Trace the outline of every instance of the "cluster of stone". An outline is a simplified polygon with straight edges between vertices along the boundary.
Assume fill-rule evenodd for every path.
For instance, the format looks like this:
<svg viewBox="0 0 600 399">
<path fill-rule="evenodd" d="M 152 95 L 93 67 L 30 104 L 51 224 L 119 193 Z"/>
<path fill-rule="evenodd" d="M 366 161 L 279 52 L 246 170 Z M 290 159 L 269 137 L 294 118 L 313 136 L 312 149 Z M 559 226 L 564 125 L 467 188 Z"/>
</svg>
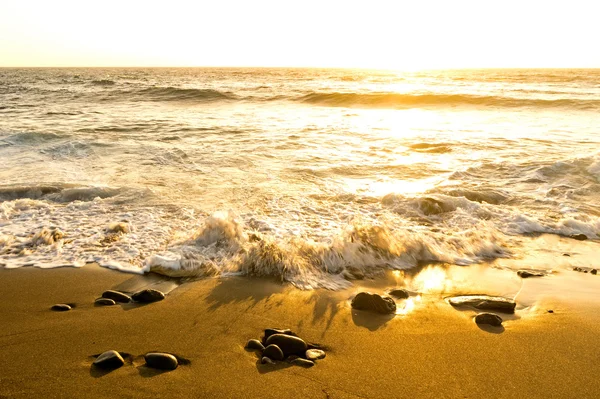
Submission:
<svg viewBox="0 0 600 399">
<path fill-rule="evenodd" d="M 273 364 L 284 361 L 296 365 L 303 367 L 311 367 L 315 365 L 316 360 L 325 358 L 326 354 L 320 345 L 306 342 L 289 329 L 268 328 L 264 330 L 264 335 L 262 340 L 254 339 L 250 339 L 246 345 L 246 349 L 259 351 L 261 358 L 261 363 L 266 364 Z"/>
</svg>

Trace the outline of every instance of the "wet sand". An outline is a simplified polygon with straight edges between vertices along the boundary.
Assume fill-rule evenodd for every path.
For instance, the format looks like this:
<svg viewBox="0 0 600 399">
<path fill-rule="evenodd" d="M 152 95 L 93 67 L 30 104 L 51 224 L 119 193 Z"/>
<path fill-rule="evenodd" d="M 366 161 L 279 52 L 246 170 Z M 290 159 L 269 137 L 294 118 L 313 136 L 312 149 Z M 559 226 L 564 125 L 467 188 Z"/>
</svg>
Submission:
<svg viewBox="0 0 600 399">
<path fill-rule="evenodd" d="M 0 335 L 0 398 L 65 397 L 100 398 L 176 397 L 265 398 L 408 398 L 423 397 L 498 398 L 597 397 L 600 393 L 600 301 L 600 277 L 564 269 L 547 277 L 523 279 L 500 264 L 466 267 L 428 266 L 419 275 L 392 273 L 382 280 L 358 282 L 352 289 L 341 291 L 303 291 L 270 280 L 235 277 L 188 282 L 171 291 L 164 301 L 141 306 L 94 307 L 94 300 L 106 289 L 124 289 L 157 284 L 167 290 L 172 286 L 157 279 L 121 273 L 90 265 L 81 269 L 63 268 L 47 270 L 28 268 L 1 271 L 0 310 L 2 329 Z M 284 363 L 262 366 L 256 354 L 243 349 L 248 339 L 261 337 L 264 327 L 289 327 L 307 340 L 327 345 L 327 357 L 308 370 Z M 514 297 L 518 304 L 515 315 L 503 315 L 503 328 L 481 328 L 472 321 L 476 310 L 452 308 L 445 299 L 450 295 L 469 293 L 481 293 Z M 380 293 L 403 282 L 414 294 L 407 300 L 398 300 L 397 316 L 379 316 L 352 310 L 348 300 L 361 289 Z M 143 354 L 153 351 L 171 352 L 191 361 L 170 372 L 161 372 L 144 367 Z M 132 361 L 108 373 L 91 367 L 94 355 L 111 349 L 132 354 Z M 48 309 L 56 303 L 73 303 L 77 306 L 69 312 L 53 312 Z"/>
</svg>

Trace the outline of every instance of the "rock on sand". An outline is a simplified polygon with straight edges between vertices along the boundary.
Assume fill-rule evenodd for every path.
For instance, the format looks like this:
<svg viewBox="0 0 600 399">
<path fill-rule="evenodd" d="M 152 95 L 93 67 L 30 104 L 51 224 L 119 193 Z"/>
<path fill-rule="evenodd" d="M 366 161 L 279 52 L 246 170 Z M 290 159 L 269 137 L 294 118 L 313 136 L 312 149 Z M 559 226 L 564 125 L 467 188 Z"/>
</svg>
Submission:
<svg viewBox="0 0 600 399">
<path fill-rule="evenodd" d="M 481 313 L 476 315 L 475 320 L 476 323 L 482 325 L 480 324 L 485 324 L 495 326 L 501 326 L 503 321 L 501 317 L 495 314 L 491 313 Z"/>
<path fill-rule="evenodd" d="M 480 295 L 469 295 L 465 296 L 458 296 L 449 299 L 449 303 L 453 306 L 469 306 L 483 310 L 494 310 L 506 313 L 514 313 L 516 305 L 515 301 L 509 298 Z"/>
<path fill-rule="evenodd" d="M 110 350 L 101 354 L 94 360 L 93 365 L 100 368 L 107 369 L 115 369 L 120 367 L 124 364 L 124 360 L 120 354 L 120 353 L 114 350 Z"/>
<path fill-rule="evenodd" d="M 132 299 L 137 302 L 146 303 L 150 303 L 163 300 L 166 296 L 160 291 L 152 289 L 144 289 L 132 295 Z"/>
<path fill-rule="evenodd" d="M 271 345 L 275 345 L 279 347 L 282 351 L 284 356 L 288 356 L 292 354 L 300 355 L 304 355 L 307 349 L 307 345 L 304 340 L 298 337 L 284 334 L 274 334 L 268 337 L 266 342 L 267 346 Z"/>
<path fill-rule="evenodd" d="M 178 366 L 178 361 L 176 357 L 170 354 L 166 353 L 148 353 L 143 357 L 145 357 L 146 365 L 152 368 L 164 370 L 175 370 Z"/>
<path fill-rule="evenodd" d="M 350 305 L 355 309 L 369 311 L 382 314 L 394 314 L 396 310 L 396 305 L 394 301 L 391 297 L 387 296 L 383 296 L 366 292 L 361 292 L 354 297 Z"/>
</svg>

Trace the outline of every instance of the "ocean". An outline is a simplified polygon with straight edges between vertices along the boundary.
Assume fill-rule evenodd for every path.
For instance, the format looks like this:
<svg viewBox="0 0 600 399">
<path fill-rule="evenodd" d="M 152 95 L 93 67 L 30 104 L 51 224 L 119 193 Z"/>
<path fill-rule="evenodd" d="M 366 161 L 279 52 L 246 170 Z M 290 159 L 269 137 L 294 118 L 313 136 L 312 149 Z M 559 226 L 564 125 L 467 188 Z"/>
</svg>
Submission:
<svg viewBox="0 0 600 399">
<path fill-rule="evenodd" d="M 600 70 L 473 70 L 414 72 L 319 69 L 217 68 L 119 68 L 0 69 L 0 267 L 82 267 L 91 262 L 129 273 L 155 272 L 175 277 L 270 276 L 306 289 L 348 287 L 355 278 L 373 277 L 390 270 L 414 269 L 430 263 L 469 265 L 523 256 L 528 238 L 543 233 L 598 241 L 600 228 Z"/>
</svg>

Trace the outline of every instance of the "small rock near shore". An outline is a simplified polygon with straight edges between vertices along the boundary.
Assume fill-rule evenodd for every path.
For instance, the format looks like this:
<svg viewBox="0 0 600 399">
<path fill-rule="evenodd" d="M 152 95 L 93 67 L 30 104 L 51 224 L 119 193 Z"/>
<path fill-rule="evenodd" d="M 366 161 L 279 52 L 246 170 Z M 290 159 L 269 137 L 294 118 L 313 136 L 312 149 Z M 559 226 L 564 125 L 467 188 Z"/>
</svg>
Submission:
<svg viewBox="0 0 600 399">
<path fill-rule="evenodd" d="M 515 301 L 511 299 L 502 297 L 496 297 L 484 295 L 467 295 L 465 296 L 461 296 L 450 298 L 449 303 L 453 306 L 471 306 L 477 309 L 486 310 L 494 310 L 506 313 L 514 313 L 516 305 Z"/>
<path fill-rule="evenodd" d="M 493 326 L 501 326 L 503 321 L 501 317 L 495 314 L 491 313 L 481 313 L 476 315 L 475 320 L 476 323 L 482 325 L 480 324 L 485 324 Z"/>
<path fill-rule="evenodd" d="M 272 344 L 268 346 L 267 346 L 263 352 L 263 356 L 264 356 L 276 361 L 280 361 L 284 360 L 284 355 L 283 351 L 276 345 Z"/>
<path fill-rule="evenodd" d="M 105 298 L 99 298 L 95 300 L 95 305 L 100 306 L 111 306 L 116 305 L 116 303 L 113 299 Z"/>
<path fill-rule="evenodd" d="M 387 296 L 383 296 L 366 292 L 360 292 L 352 299 L 351 305 L 354 309 L 361 310 L 369 311 L 382 314 L 391 314 L 395 313 L 396 309 L 396 305 L 394 301 L 391 297 Z"/>
<path fill-rule="evenodd" d="M 588 237 L 584 234 L 573 234 L 575 235 L 570 235 L 569 237 L 576 240 L 583 241 L 588 239 Z"/>
<path fill-rule="evenodd" d="M 292 359 L 291 364 L 307 368 L 309 368 L 315 365 L 315 364 L 313 361 L 301 358 L 297 358 L 293 360 Z"/>
<path fill-rule="evenodd" d="M 403 289 L 394 289 L 390 291 L 389 294 L 390 295 L 398 299 L 406 299 L 410 296 L 407 290 Z"/>
<path fill-rule="evenodd" d="M 94 360 L 93 365 L 100 368 L 106 369 L 110 369 L 110 370 L 118 368 L 124 365 L 124 360 L 120 353 L 114 350 L 110 350 L 101 354 Z"/>
<path fill-rule="evenodd" d="M 299 355 L 304 355 L 307 349 L 307 345 L 305 341 L 298 337 L 284 334 L 272 334 L 266 341 L 266 345 L 277 345 L 282 351 L 285 357 L 286 356 L 294 354 Z"/>
<path fill-rule="evenodd" d="M 541 277 L 545 276 L 545 273 L 540 271 L 532 270 L 527 270 L 523 269 L 518 271 L 517 270 L 517 275 L 522 278 L 537 277 Z"/>
<path fill-rule="evenodd" d="M 166 295 L 160 291 L 152 289 L 144 289 L 132 295 L 132 299 L 137 302 L 146 303 L 150 303 L 160 301 L 164 299 Z"/>
<path fill-rule="evenodd" d="M 265 348 L 261 342 L 259 340 L 255 339 L 250 339 L 246 345 L 246 349 L 254 350 L 258 350 L 262 352 L 263 352 Z"/>
<path fill-rule="evenodd" d="M 596 275 L 597 273 L 597 269 L 592 269 L 590 273 Z"/>
<path fill-rule="evenodd" d="M 144 356 L 147 366 L 152 368 L 164 370 L 175 370 L 178 366 L 178 361 L 176 357 L 170 354 L 166 353 L 155 353 L 148 353 Z"/>
<path fill-rule="evenodd" d="M 56 304 L 51 307 L 51 310 L 60 312 L 69 311 L 73 308 L 70 305 L 66 304 Z"/>
<path fill-rule="evenodd" d="M 116 302 L 123 303 L 127 303 L 131 302 L 131 297 L 128 295 L 124 293 L 118 291 L 112 290 L 107 290 L 102 293 L 102 298 L 112 299 Z"/>
<path fill-rule="evenodd" d="M 305 352 L 305 355 L 306 359 L 313 361 L 320 359 L 322 359 L 326 357 L 326 353 L 324 351 L 317 349 L 310 349 Z"/>
</svg>

